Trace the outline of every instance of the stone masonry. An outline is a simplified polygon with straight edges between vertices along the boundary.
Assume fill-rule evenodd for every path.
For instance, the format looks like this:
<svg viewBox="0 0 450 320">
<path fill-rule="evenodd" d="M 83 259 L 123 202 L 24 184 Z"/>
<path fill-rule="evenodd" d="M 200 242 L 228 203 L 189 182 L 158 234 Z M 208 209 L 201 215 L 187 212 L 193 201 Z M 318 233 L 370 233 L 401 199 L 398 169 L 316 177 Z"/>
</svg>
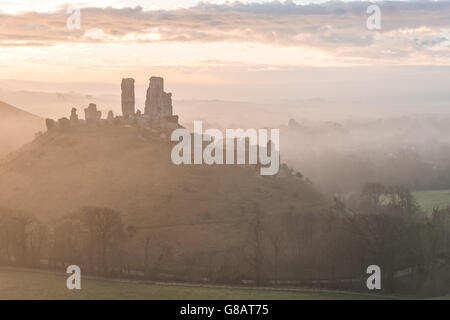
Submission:
<svg viewBox="0 0 450 320">
<path fill-rule="evenodd" d="M 127 117 L 134 116 L 135 114 L 135 80 L 131 78 L 124 78 L 123 80 L 122 78 L 121 89 L 121 103 L 123 116 Z"/>
<path fill-rule="evenodd" d="M 145 112 L 144 114 L 149 116 L 152 123 L 157 123 L 166 118 L 164 117 L 170 117 L 173 115 L 172 100 L 172 94 L 164 92 L 164 82 L 163 78 L 159 77 L 151 77 L 149 87 L 147 91 L 145 106 Z"/>
</svg>

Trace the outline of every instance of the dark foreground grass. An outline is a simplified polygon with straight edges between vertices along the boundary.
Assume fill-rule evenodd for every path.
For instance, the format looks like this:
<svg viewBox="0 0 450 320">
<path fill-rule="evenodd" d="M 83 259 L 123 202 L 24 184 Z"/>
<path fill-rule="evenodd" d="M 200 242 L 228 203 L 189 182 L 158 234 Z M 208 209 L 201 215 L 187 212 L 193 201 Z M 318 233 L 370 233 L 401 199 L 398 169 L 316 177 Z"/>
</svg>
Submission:
<svg viewBox="0 0 450 320">
<path fill-rule="evenodd" d="M 291 291 L 271 289 L 228 288 L 218 287 L 201 287 L 177 285 L 167 285 L 125 282 L 82 277 L 81 290 L 67 290 L 66 285 L 67 275 L 42 271 L 6 268 L 0 268 L 0 299 L 134 299 L 167 300 L 187 299 L 196 300 L 283 300 L 322 300 L 375 299 L 380 297 L 370 295 L 324 291 Z"/>
</svg>

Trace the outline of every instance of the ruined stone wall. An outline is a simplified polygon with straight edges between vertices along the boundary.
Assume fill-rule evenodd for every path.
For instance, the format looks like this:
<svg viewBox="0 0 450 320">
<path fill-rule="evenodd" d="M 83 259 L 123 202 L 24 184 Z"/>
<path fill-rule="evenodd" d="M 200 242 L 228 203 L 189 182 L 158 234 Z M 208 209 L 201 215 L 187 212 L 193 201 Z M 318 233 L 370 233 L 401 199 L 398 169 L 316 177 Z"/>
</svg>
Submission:
<svg viewBox="0 0 450 320">
<path fill-rule="evenodd" d="M 96 123 L 101 120 L 101 111 L 98 111 L 97 108 L 96 104 L 92 104 L 92 103 L 87 106 L 89 107 L 84 109 L 85 113 L 85 118 L 86 122 L 91 123 Z"/>
<path fill-rule="evenodd" d="M 163 105 L 161 117 L 169 117 L 173 115 L 172 104 L 172 94 L 163 92 Z"/>
</svg>

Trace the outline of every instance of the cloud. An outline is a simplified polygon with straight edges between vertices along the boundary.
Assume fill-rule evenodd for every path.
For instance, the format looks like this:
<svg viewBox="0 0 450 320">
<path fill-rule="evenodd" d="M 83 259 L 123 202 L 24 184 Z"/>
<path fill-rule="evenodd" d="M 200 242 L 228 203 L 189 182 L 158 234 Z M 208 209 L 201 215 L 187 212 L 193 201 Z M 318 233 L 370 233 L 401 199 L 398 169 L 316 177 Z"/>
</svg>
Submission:
<svg viewBox="0 0 450 320">
<path fill-rule="evenodd" d="M 73 30 L 67 29 L 66 22 L 69 16 L 65 10 L 45 13 L 32 12 L 16 14 L 0 14 L 0 46 L 42 46 L 68 42 L 106 43 L 117 42 L 121 43 L 190 42 L 260 43 L 284 47 L 289 46 L 308 47 L 331 52 L 336 56 L 377 59 L 381 57 L 391 59 L 417 59 L 421 60 L 434 59 L 446 63 L 450 56 L 450 1 L 393 1 L 375 2 L 381 9 L 381 30 L 373 31 L 366 28 L 368 2 L 340 2 L 334 1 L 321 4 L 298 5 L 291 1 L 281 2 L 275 1 L 262 3 L 236 3 L 214 4 L 202 3 L 194 7 L 169 10 L 159 10 L 147 11 L 140 7 L 128 8 L 83 8 L 81 12 L 81 29 Z"/>
</svg>

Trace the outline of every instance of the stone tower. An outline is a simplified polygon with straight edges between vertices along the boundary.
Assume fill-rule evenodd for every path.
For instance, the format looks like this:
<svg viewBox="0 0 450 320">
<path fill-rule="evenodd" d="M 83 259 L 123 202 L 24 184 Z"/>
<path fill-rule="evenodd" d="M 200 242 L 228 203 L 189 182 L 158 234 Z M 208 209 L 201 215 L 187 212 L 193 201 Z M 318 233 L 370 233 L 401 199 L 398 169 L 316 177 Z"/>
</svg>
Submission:
<svg viewBox="0 0 450 320">
<path fill-rule="evenodd" d="M 163 118 L 172 116 L 172 94 L 164 92 L 164 82 L 163 78 L 159 77 L 151 77 L 149 87 L 147 91 L 145 106 L 145 114 L 149 116 L 152 122 L 160 121 Z"/>
<path fill-rule="evenodd" d="M 122 110 L 123 116 L 127 117 L 128 116 L 134 116 L 135 112 L 135 80 L 132 78 L 124 78 L 123 80 L 122 78 L 121 89 L 121 100 Z"/>
</svg>

